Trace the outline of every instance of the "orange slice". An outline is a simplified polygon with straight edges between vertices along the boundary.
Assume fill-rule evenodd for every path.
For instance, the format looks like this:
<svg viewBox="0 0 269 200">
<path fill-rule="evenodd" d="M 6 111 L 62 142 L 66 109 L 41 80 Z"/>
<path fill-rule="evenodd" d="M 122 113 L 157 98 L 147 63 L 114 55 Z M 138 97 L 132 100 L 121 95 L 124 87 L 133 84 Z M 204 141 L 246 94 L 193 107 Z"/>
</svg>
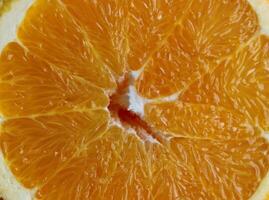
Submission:
<svg viewBox="0 0 269 200">
<path fill-rule="evenodd" d="M 0 55 L 0 113 L 2 117 L 0 133 L 0 147 L 4 162 L 0 164 L 0 196 L 8 200 L 17 198 L 5 192 L 12 187 L 1 179 L 3 173 L 11 173 L 14 182 L 36 200 L 140 199 L 147 200 L 181 199 L 192 200 L 227 200 L 265 199 L 269 194 L 269 145 L 267 133 L 269 129 L 269 94 L 267 86 L 269 82 L 269 38 L 264 33 L 264 19 L 261 15 L 259 6 L 252 0 L 238 0 L 234 1 L 220 0 L 157 0 L 101 0 L 97 1 L 76 0 L 36 0 L 27 11 L 18 28 L 16 38 L 5 45 Z M 0 20 L 0 33 L 3 28 Z M 2 172 L 3 165 L 7 171 Z"/>
</svg>

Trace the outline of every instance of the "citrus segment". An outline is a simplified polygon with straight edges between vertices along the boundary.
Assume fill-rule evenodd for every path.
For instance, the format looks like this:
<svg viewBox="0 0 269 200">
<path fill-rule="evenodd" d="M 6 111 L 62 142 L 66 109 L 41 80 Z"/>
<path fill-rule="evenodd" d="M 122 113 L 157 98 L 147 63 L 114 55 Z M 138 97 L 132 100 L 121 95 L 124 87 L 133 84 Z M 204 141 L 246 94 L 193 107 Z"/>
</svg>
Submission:
<svg viewBox="0 0 269 200">
<path fill-rule="evenodd" d="M 52 65 L 60 69 L 68 72 L 72 75 L 78 76 L 98 86 L 111 89 L 115 87 L 115 83 L 114 78 L 105 66 L 97 57 L 87 36 L 83 27 L 79 26 L 76 21 L 63 6 L 56 1 L 41 0 L 34 3 L 34 4 L 29 10 L 23 22 L 20 26 L 18 33 L 18 37 L 25 47 L 33 54 L 41 58 Z"/>
<path fill-rule="evenodd" d="M 65 167 L 61 170 L 40 189 L 37 194 L 37 199 L 111 199 L 111 197 L 118 199 L 196 199 L 248 199 L 258 185 L 259 181 L 264 177 L 268 169 L 269 161 L 268 155 L 269 147 L 265 140 L 260 138 L 255 138 L 238 141 L 222 141 L 198 140 L 179 138 L 171 139 L 169 145 L 165 147 L 159 144 L 143 143 L 134 135 L 112 128 L 104 137 L 91 146 L 88 150 L 88 156 L 77 158 L 71 161 L 69 165 Z M 66 187 L 71 188 L 65 193 Z"/>
<path fill-rule="evenodd" d="M 192 84 L 185 93 L 182 94 L 182 100 L 187 102 L 202 103 L 226 107 L 226 108 L 235 110 L 245 115 L 254 124 L 261 125 L 264 129 L 269 126 L 269 101 L 268 103 L 269 95 L 268 89 L 269 79 L 268 55 L 269 49 L 269 39 L 265 36 L 261 36 L 253 39 L 250 44 L 243 48 L 230 58 L 221 62 L 213 72 L 207 74 L 201 79 Z"/>
<path fill-rule="evenodd" d="M 147 104 L 145 108 L 145 115 L 146 121 L 159 131 L 172 135 L 193 138 L 213 139 L 216 140 L 222 139 L 226 140 L 231 139 L 240 139 L 252 136 L 258 134 L 251 125 L 247 121 L 244 116 L 227 109 L 220 107 L 213 106 L 202 104 L 192 104 L 180 102 L 170 102 L 166 103 L 153 104 Z"/>
<path fill-rule="evenodd" d="M 81 28 L 85 30 L 87 39 L 87 41 L 98 57 L 102 62 L 105 65 L 118 75 L 121 75 L 123 72 L 125 66 L 126 68 L 126 41 L 125 36 L 127 28 L 126 20 L 127 14 L 127 5 L 125 0 L 113 0 L 91 1 L 84 1 L 80 0 L 75 2 L 71 0 L 62 0 L 63 4 L 65 5 L 68 10 L 77 21 Z"/>
<path fill-rule="evenodd" d="M 70 112 L 48 116 L 41 116 L 33 118 L 21 118 L 4 121 L 1 128 L 1 134 L 0 138 L 2 151 L 7 162 L 12 171 L 19 181 L 29 188 L 36 187 L 45 182 L 58 170 L 64 166 L 67 161 L 76 156 L 82 155 L 86 148 L 91 145 L 92 142 L 100 137 L 106 129 L 108 119 L 108 115 L 107 111 L 97 110 L 96 111 Z"/>
<path fill-rule="evenodd" d="M 248 3 L 244 0 L 229 2 L 223 0 L 219 1 L 207 0 L 206 1 L 194 0 L 184 17 L 174 28 L 160 49 L 154 53 L 145 67 L 144 71 L 139 78 L 136 85 L 137 90 L 143 97 L 150 98 L 155 98 L 163 96 L 167 96 L 185 89 L 192 81 L 201 77 L 207 71 L 212 70 L 217 66 L 213 64 L 209 65 L 208 62 L 229 55 L 237 49 L 239 45 L 248 41 L 259 29 L 257 16 Z M 148 47 L 152 49 L 154 47 Z"/>
<path fill-rule="evenodd" d="M 129 66 L 132 70 L 136 70 L 144 66 L 153 53 L 164 43 L 167 37 L 173 30 L 177 23 L 181 20 L 183 15 L 191 4 L 191 1 L 178 0 L 176 1 L 162 1 L 142 0 L 144 1 L 131 0 L 129 3 L 128 22 L 129 20 L 128 41 L 129 45 L 128 62 Z"/>
<path fill-rule="evenodd" d="M 187 87 L 189 83 L 196 79 L 206 72 L 208 67 L 208 63 L 205 60 L 193 58 L 190 53 L 184 51 L 180 46 L 181 38 L 176 36 L 174 37 L 170 37 L 165 45 L 156 53 L 152 57 L 147 64 L 145 68 L 137 80 L 135 85 L 138 93 L 142 96 L 150 99 L 154 98 L 158 98 L 168 96 L 180 91 Z M 175 29 L 178 30 L 178 28 Z"/>
<path fill-rule="evenodd" d="M 0 93 L 1 97 L 0 102 L 1 113 L 7 117 L 13 117 L 33 115 L 44 113 L 56 112 L 74 109 L 78 109 L 101 108 L 107 106 L 109 100 L 102 90 L 82 80 L 73 77 L 63 71 L 60 71 L 52 65 L 47 64 L 23 49 L 21 46 L 16 43 L 10 43 L 2 52 L 0 60 Z"/>
<path fill-rule="evenodd" d="M 104 137 L 98 141 L 88 149 L 88 156 L 75 159 L 71 161 L 69 165 L 57 173 L 53 179 L 52 179 L 39 190 L 37 194 L 37 199 L 105 199 L 130 199 L 174 199 L 189 195 L 186 193 L 196 189 L 196 196 L 201 196 L 198 192 L 203 190 L 192 174 L 188 172 L 187 167 L 176 162 L 163 146 L 156 144 L 143 144 L 134 134 L 126 132 L 118 128 L 112 127 Z M 71 188 L 67 192 L 63 192 L 67 187 Z"/>
<path fill-rule="evenodd" d="M 216 1 L 212 0 L 194 0 L 194 2 L 186 15 L 184 20 L 179 25 L 179 33 L 181 41 L 180 45 L 185 51 L 190 53 L 193 57 L 218 58 L 226 56 L 234 51 L 241 44 L 249 40 L 250 37 L 260 29 L 258 19 L 256 14 L 252 8 L 246 0 L 227 1 L 223 0 Z"/>
<path fill-rule="evenodd" d="M 222 199 L 245 200 L 250 198 L 259 185 L 260 182 L 264 177 L 268 171 L 269 167 L 269 159 L 268 155 L 269 151 L 269 147 L 268 143 L 264 138 L 254 137 L 249 137 L 251 138 L 240 140 L 231 140 L 227 141 L 197 140 L 180 138 L 176 138 L 171 141 L 171 148 L 174 154 L 177 158 L 183 164 L 187 165 L 194 175 L 200 182 L 205 189 L 206 187 L 206 194 L 210 197 L 202 198 L 201 199 Z M 194 196 L 198 192 L 193 191 L 193 197 L 188 199 L 200 199 Z"/>
</svg>

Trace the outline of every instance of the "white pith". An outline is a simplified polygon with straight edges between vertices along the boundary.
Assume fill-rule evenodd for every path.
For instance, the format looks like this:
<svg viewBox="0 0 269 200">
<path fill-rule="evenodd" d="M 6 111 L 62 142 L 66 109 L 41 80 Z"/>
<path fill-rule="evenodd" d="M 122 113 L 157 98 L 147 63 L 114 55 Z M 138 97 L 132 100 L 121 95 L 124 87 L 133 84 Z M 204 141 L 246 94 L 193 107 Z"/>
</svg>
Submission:
<svg viewBox="0 0 269 200">
<path fill-rule="evenodd" d="M 260 23 L 261 29 L 261 33 L 266 35 L 269 36 L 269 1 L 267 0 L 248 0 L 251 5 L 256 12 L 258 16 Z M 258 188 L 255 193 L 254 193 L 250 199 L 251 200 L 268 200 L 269 198 L 269 172 L 268 170 L 267 174 L 263 180 L 260 184 Z M 264 132 L 264 138 L 265 138 L 269 141 L 268 133 Z"/>
<path fill-rule="evenodd" d="M 19 184 L 6 165 L 3 156 L 1 152 L 0 155 L 0 197 L 4 198 L 4 200 L 29 200 L 33 199 L 34 190 L 29 190 L 23 187 Z"/>
<path fill-rule="evenodd" d="M 17 0 L 19 1 L 15 1 L 11 6 L 11 10 L 4 14 L 0 19 L 0 51 L 4 48 L 7 43 L 11 41 L 16 40 L 16 32 L 17 28 L 22 20 L 24 15 L 26 11 L 29 7 L 32 4 L 33 0 Z"/>
<path fill-rule="evenodd" d="M 33 1 L 34 0 L 19 0 L 14 2 L 11 6 L 11 10 L 4 14 L 0 19 L 0 53 L 8 42 L 16 40 L 16 31 L 18 26 L 22 20 L 25 13 Z M 34 190 L 30 190 L 23 187 L 15 178 L 7 167 L 3 157 L 2 153 L 0 153 L 0 197 L 4 197 L 4 200 L 32 200 L 34 195 Z"/>
<path fill-rule="evenodd" d="M 16 32 L 17 28 L 24 16 L 26 11 L 34 0 L 19 0 L 12 4 L 12 9 L 0 18 L 0 53 L 8 42 L 16 40 Z M 34 190 L 30 190 L 25 188 L 19 184 L 6 165 L 2 154 L 0 151 L 0 197 L 2 197 L 6 200 L 29 200 L 34 199 Z M 151 100 L 146 99 L 138 95 L 134 86 L 130 85 L 128 89 L 128 93 L 129 103 L 128 108 L 142 117 L 144 116 L 144 105 L 149 102 L 172 101 L 178 98 L 179 93 L 174 94 L 170 96 L 161 99 Z M 269 36 L 269 0 L 248 0 L 251 5 L 258 15 L 260 23 L 261 29 L 261 33 Z M 269 171 L 268 173 L 261 183 L 254 195 L 249 199 L 254 200 L 264 200 L 269 197 Z M 135 80 L 141 72 L 141 71 L 133 71 L 132 76 Z M 269 133 L 265 133 L 264 136 L 269 142 Z"/>
<path fill-rule="evenodd" d="M 143 118 L 144 116 L 144 108 L 145 104 L 149 103 L 164 102 L 169 102 L 174 101 L 177 99 L 178 99 L 180 93 L 178 92 L 166 97 L 155 99 L 147 99 L 142 97 L 138 94 L 134 85 L 130 85 L 128 88 L 128 100 L 129 106 L 128 104 L 128 109 L 134 112 Z"/>
</svg>

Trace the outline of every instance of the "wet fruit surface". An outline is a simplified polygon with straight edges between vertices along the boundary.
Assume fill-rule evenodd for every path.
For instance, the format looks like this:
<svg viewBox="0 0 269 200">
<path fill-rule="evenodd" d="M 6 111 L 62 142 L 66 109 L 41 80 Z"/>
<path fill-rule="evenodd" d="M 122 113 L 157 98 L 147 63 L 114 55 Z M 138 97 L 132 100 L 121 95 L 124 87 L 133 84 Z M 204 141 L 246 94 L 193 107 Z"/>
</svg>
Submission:
<svg viewBox="0 0 269 200">
<path fill-rule="evenodd" d="M 245 200 L 252 196 L 269 170 L 269 144 L 264 135 L 269 127 L 269 95 L 267 86 L 269 82 L 269 39 L 260 33 L 259 21 L 256 14 L 245 0 L 228 1 L 224 0 L 195 0 L 191 1 L 175 0 L 130 0 L 73 1 L 69 0 L 37 0 L 28 11 L 18 30 L 18 41 L 9 43 L 1 53 L 0 64 L 0 111 L 4 118 L 1 126 L 0 143 L 6 161 L 13 174 L 26 188 L 36 188 L 36 199 L 52 200 L 117 199 L 167 199 L 206 200 L 217 199 Z M 131 89 L 136 92 L 137 105 L 131 105 Z M 135 106 L 141 106 L 143 112 L 139 113 L 131 109 Z"/>
</svg>

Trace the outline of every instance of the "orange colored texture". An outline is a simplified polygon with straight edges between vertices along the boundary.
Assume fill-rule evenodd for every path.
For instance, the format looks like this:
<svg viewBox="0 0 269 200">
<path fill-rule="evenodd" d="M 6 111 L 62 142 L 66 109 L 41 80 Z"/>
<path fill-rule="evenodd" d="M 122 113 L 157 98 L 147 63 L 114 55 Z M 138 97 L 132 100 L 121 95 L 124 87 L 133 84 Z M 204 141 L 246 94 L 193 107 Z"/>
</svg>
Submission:
<svg viewBox="0 0 269 200">
<path fill-rule="evenodd" d="M 207 200 L 217 199 L 242 200 L 251 197 L 269 170 L 269 142 L 262 136 L 269 128 L 269 75 L 268 71 L 269 39 L 260 33 L 259 23 L 256 14 L 246 0 L 194 0 L 190 1 L 178 0 L 90 0 L 37 0 L 29 10 L 18 30 L 18 42 L 10 42 L 1 53 L 0 62 L 0 111 L 4 118 L 1 126 L 0 145 L 7 164 L 19 182 L 28 188 L 38 189 L 35 198 L 44 200 L 129 199 L 162 200 L 166 199 Z M 120 88 L 120 83 L 124 77 L 129 77 L 125 84 L 133 84 L 138 95 L 152 101 L 144 106 L 144 115 L 140 116 L 117 104 L 112 97 L 119 88 L 125 93 L 127 88 Z M 133 72 L 139 72 L 137 79 L 128 76 Z M 162 99 L 171 95 L 179 95 L 172 100 Z M 112 109 L 115 102 L 120 109 Z"/>
</svg>

